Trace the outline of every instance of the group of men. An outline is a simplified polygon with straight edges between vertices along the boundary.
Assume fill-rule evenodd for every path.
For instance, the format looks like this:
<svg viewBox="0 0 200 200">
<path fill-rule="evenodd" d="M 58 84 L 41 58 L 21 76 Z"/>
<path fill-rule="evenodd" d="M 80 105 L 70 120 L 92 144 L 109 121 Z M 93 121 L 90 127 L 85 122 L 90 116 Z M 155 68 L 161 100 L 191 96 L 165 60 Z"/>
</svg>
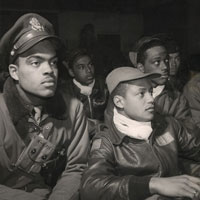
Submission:
<svg viewBox="0 0 200 200">
<path fill-rule="evenodd" d="M 55 35 L 52 24 L 40 15 L 33 13 L 28 13 L 19 18 L 16 22 L 0 40 L 0 49 L 1 65 L 8 69 L 9 76 L 4 84 L 3 92 L 0 96 L 0 141 L 1 145 L 0 154 L 0 199 L 39 200 L 73 200 L 134 199 L 138 200 L 149 199 L 200 199 L 200 157 L 200 139 L 198 127 L 193 120 L 187 100 L 177 91 L 169 89 L 168 84 L 169 73 L 168 69 L 169 60 L 168 53 L 162 41 L 156 37 L 146 37 L 139 40 L 134 49 L 130 54 L 130 59 L 135 67 L 120 67 L 111 71 L 106 78 L 106 82 L 109 93 L 109 99 L 105 114 L 105 124 L 99 124 L 91 142 L 88 133 L 88 118 L 85 114 L 84 105 L 78 99 L 76 95 L 71 95 L 68 89 L 64 91 L 64 86 L 59 87 L 58 80 L 59 68 L 62 61 L 63 45 L 59 37 Z M 76 57 L 76 64 L 68 67 L 72 76 L 76 78 L 76 74 L 81 70 L 89 74 L 85 83 L 79 76 L 74 82 L 79 90 L 86 91 L 89 97 L 95 83 L 92 78 L 93 72 L 93 67 L 87 54 L 83 54 L 82 62 L 87 64 L 80 64 L 80 57 Z M 106 102 L 101 98 L 100 106 Z"/>
</svg>

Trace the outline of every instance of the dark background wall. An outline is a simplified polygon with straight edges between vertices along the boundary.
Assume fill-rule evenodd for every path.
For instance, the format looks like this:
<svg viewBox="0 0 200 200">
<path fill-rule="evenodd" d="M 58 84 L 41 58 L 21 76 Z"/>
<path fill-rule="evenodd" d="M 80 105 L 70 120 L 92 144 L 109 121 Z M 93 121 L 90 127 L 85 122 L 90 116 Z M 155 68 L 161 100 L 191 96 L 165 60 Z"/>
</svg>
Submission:
<svg viewBox="0 0 200 200">
<path fill-rule="evenodd" d="M 90 23 L 94 24 L 95 29 L 95 33 L 101 41 L 107 43 L 107 45 L 116 45 L 120 50 L 126 54 L 135 40 L 142 35 L 147 35 L 157 33 L 166 32 L 174 35 L 174 36 L 181 45 L 185 52 L 189 54 L 196 53 L 200 53 L 200 28 L 199 24 L 200 18 L 200 0 L 16 0 L 0 0 L 0 37 L 11 26 L 20 15 L 29 12 L 36 12 L 46 17 L 53 23 L 56 28 L 57 32 L 62 38 L 70 50 L 78 44 L 79 35 L 80 31 L 84 24 Z M 112 44 L 112 42 L 117 44 Z"/>
</svg>

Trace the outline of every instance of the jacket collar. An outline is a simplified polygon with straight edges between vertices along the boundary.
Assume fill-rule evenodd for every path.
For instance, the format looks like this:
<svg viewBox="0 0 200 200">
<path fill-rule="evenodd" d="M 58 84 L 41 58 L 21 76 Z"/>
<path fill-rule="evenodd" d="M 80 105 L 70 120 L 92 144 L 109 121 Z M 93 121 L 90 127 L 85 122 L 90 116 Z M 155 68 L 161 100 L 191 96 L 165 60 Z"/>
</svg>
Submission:
<svg viewBox="0 0 200 200">
<path fill-rule="evenodd" d="M 167 123 L 161 115 L 157 114 L 155 114 L 155 116 L 152 122 L 152 125 L 153 131 L 150 137 L 152 138 L 152 142 L 154 140 L 155 136 L 157 136 L 163 133 L 167 125 Z M 111 137 L 110 136 L 111 142 L 115 145 L 120 145 L 123 141 L 125 137 L 127 137 L 126 135 L 122 133 L 118 130 L 117 129 L 114 124 L 113 119 L 110 127 L 110 131 Z M 140 142 L 141 140 L 131 138 L 136 142 Z"/>
<path fill-rule="evenodd" d="M 177 93 L 176 89 L 172 87 L 172 85 L 168 80 L 165 85 L 165 88 L 164 89 L 159 96 L 161 96 L 165 94 L 166 94 L 173 99 L 176 97 L 176 93 Z"/>
<path fill-rule="evenodd" d="M 6 104 L 12 120 L 15 126 L 18 122 L 18 121 L 25 117 L 27 114 L 28 116 L 33 107 L 33 105 L 26 104 L 22 99 L 19 94 L 15 85 L 14 81 L 10 76 L 6 81 L 4 85 L 3 93 L 5 101 Z M 66 118 L 66 105 L 64 102 L 63 98 L 59 92 L 57 92 L 52 98 L 48 98 L 48 100 L 45 105 L 45 111 L 46 109 L 48 115 L 52 116 L 58 119 L 62 119 Z"/>
</svg>

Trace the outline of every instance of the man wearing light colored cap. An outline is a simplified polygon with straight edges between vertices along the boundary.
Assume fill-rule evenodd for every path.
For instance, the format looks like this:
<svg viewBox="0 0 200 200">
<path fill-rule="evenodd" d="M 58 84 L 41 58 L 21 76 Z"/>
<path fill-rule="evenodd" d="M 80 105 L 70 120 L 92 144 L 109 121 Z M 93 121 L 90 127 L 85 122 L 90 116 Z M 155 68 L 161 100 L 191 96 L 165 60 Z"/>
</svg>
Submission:
<svg viewBox="0 0 200 200">
<path fill-rule="evenodd" d="M 89 160 L 89 166 L 84 173 L 82 180 L 81 191 L 81 200 L 91 200 L 110 199 L 116 199 L 157 200 L 176 199 L 178 196 L 180 200 L 186 197 L 197 200 L 200 196 L 200 178 L 187 175 L 180 175 L 180 171 L 178 167 L 178 153 L 200 162 L 200 152 L 196 149 L 200 149 L 200 139 L 195 139 L 185 130 L 183 130 L 179 123 L 174 118 L 164 117 L 161 115 L 154 115 L 154 100 L 152 94 L 152 86 L 151 79 L 160 77 L 160 74 L 152 73 L 143 73 L 137 69 L 130 67 L 121 67 L 114 70 L 108 74 L 106 81 L 114 106 L 114 114 L 111 122 L 109 126 L 101 125 L 100 130 L 96 135 L 94 139 Z M 194 146 L 188 145 L 192 142 Z"/>
<path fill-rule="evenodd" d="M 0 167 L 1 171 L 0 182 L 0 193 L 1 199 L 11 200 L 12 199 L 21 200 L 66 199 L 78 199 L 78 192 L 81 176 L 83 171 L 86 166 L 89 143 L 89 139 L 87 129 L 87 124 L 82 105 L 79 101 L 63 94 L 57 87 L 57 83 L 59 67 L 59 62 L 62 57 L 63 46 L 61 40 L 55 35 L 53 27 L 51 23 L 40 15 L 32 13 L 28 13 L 19 18 L 16 22 L 1 39 L 0 44 L 0 48 L 1 66 L 7 66 L 10 75 L 4 85 L 3 94 L 0 94 L 0 142 L 2 147 L 0 151 Z"/>
<path fill-rule="evenodd" d="M 134 66 L 144 73 L 150 73 L 154 72 L 162 74 L 161 76 L 152 80 L 153 88 L 153 94 L 155 105 L 155 112 L 164 115 L 168 115 L 172 116 L 181 121 L 186 127 L 190 129 L 192 135 L 196 135 L 195 134 L 198 128 L 191 118 L 191 114 L 188 103 L 186 99 L 178 90 L 174 90 L 168 82 L 169 74 L 169 63 L 167 51 L 163 42 L 159 38 L 153 36 L 143 37 L 138 40 L 135 45 L 133 49 L 129 54 L 130 59 Z M 113 114 L 113 108 L 114 106 L 111 97 L 108 102 L 107 107 L 105 111 L 105 120 L 106 124 L 109 124 L 112 118 Z M 188 173 L 195 174 L 195 171 L 193 167 L 188 166 L 188 161 L 189 163 L 192 161 L 184 160 L 182 166 L 184 171 Z"/>
<path fill-rule="evenodd" d="M 170 115 L 180 120 L 185 120 L 189 118 L 191 119 L 191 115 L 188 104 L 187 100 L 181 95 L 179 91 L 175 90 L 168 85 L 169 71 L 169 63 L 167 51 L 165 47 L 163 42 L 158 38 L 152 37 L 141 37 L 136 43 L 133 49 L 133 51 L 129 52 L 129 57 L 133 65 L 141 71 L 145 73 L 153 72 L 162 74 L 160 77 L 152 80 L 153 86 L 153 96 L 155 99 L 155 109 L 158 113 L 166 115 Z M 107 107 L 105 111 L 105 120 L 108 124 L 111 117 L 113 108 L 112 101 L 109 100 Z"/>
</svg>

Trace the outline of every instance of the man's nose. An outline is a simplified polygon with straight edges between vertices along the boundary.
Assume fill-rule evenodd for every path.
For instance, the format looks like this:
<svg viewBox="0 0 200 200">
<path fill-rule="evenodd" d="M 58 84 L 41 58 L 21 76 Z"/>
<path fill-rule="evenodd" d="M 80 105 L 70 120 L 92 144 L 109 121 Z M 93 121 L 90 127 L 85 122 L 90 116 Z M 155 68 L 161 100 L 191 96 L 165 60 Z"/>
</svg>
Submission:
<svg viewBox="0 0 200 200">
<path fill-rule="evenodd" d="M 46 62 L 44 63 L 43 64 L 43 73 L 53 73 L 53 69 L 51 65 L 47 62 Z"/>
<path fill-rule="evenodd" d="M 152 94 L 150 93 L 147 94 L 148 102 L 150 103 L 154 103 L 154 99 Z"/>
<path fill-rule="evenodd" d="M 171 59 L 170 62 L 170 64 L 174 66 L 176 64 L 175 59 Z"/>
<path fill-rule="evenodd" d="M 92 66 L 88 65 L 86 66 L 87 72 L 91 72 L 91 67 Z"/>
<path fill-rule="evenodd" d="M 165 63 L 164 60 L 161 64 L 162 70 L 164 70 L 164 71 L 169 69 L 169 63 Z"/>
</svg>

